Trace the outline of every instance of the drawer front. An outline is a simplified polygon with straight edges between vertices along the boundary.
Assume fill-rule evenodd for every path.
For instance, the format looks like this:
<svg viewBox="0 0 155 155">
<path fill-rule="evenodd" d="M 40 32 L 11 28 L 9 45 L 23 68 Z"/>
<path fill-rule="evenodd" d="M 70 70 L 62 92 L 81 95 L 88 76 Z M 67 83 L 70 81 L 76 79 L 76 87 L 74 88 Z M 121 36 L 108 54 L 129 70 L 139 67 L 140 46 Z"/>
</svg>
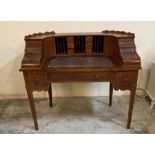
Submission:
<svg viewBox="0 0 155 155">
<path fill-rule="evenodd" d="M 31 71 L 33 72 L 28 72 L 24 73 L 24 75 L 26 83 L 29 87 L 33 87 L 46 86 L 47 84 L 47 78 L 46 73 L 40 72 L 35 72 Z"/>
<path fill-rule="evenodd" d="M 137 72 L 117 72 L 116 75 L 116 81 L 114 82 L 119 83 L 125 84 L 132 83 L 137 83 Z"/>
<path fill-rule="evenodd" d="M 58 82 L 84 82 L 91 81 L 89 82 L 93 81 L 91 82 L 95 81 L 94 82 L 100 81 L 104 81 L 106 82 L 111 81 L 113 74 L 114 73 L 108 72 L 102 72 L 104 73 L 98 72 L 78 72 L 80 73 L 76 72 L 53 72 L 48 74 L 48 79 L 49 81 Z"/>
<path fill-rule="evenodd" d="M 92 42 L 93 41 L 93 37 L 91 36 L 86 36 L 86 42 Z"/>
</svg>

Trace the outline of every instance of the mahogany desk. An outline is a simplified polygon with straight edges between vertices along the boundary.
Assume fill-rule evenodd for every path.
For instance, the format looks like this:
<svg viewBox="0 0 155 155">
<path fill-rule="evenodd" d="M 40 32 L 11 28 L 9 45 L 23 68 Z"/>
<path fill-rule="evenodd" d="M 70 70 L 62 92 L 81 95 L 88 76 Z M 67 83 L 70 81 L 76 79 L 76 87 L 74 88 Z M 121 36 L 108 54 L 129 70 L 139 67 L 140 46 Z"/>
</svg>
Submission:
<svg viewBox="0 0 155 155">
<path fill-rule="evenodd" d="M 141 67 L 140 58 L 136 52 L 136 49 L 134 41 L 134 37 L 135 37 L 133 33 L 129 33 L 117 31 L 104 31 L 99 33 L 58 33 L 52 32 L 40 33 L 26 36 L 25 39 L 26 44 L 25 48 L 25 52 L 20 71 L 22 71 L 24 76 L 25 81 L 25 85 L 27 92 L 31 110 L 33 119 L 34 121 L 35 129 L 38 130 L 38 126 L 35 107 L 33 97 L 33 91 L 48 91 L 49 95 L 49 101 L 52 108 L 52 90 L 51 83 L 68 82 L 110 82 L 109 101 L 109 106 L 113 105 L 112 104 L 112 99 L 113 89 L 118 90 L 130 90 L 130 95 L 129 108 L 128 113 L 127 128 L 130 128 L 133 107 L 136 88 L 138 71 Z"/>
</svg>

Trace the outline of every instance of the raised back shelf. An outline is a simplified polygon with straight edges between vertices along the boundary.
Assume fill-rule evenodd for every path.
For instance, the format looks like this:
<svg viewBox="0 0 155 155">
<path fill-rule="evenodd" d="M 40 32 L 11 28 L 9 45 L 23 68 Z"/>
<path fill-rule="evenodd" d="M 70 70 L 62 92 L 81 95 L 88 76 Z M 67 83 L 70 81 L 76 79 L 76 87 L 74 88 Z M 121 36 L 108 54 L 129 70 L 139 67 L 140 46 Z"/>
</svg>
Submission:
<svg viewBox="0 0 155 155">
<path fill-rule="evenodd" d="M 92 33 L 56 33 L 52 32 L 40 33 L 26 36 L 25 39 L 26 43 L 25 52 L 25 56 L 23 61 L 22 66 L 32 68 L 35 66 L 40 66 L 41 68 L 41 63 L 52 58 L 64 56 L 67 57 L 71 57 L 82 56 L 87 57 L 98 56 L 109 57 L 117 66 L 130 65 L 130 64 L 135 65 L 140 64 L 140 59 L 136 52 L 136 49 L 134 41 L 134 34 L 130 33 L 123 32 L 117 31 L 102 31 L 104 32 Z"/>
</svg>

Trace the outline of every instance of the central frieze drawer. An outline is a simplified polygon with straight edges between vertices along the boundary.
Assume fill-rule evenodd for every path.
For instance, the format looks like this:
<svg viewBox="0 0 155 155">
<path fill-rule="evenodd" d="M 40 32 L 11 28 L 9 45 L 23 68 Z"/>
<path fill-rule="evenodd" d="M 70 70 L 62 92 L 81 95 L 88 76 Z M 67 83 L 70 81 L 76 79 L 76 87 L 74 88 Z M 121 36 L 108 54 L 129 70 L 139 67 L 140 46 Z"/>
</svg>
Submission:
<svg viewBox="0 0 155 155">
<path fill-rule="evenodd" d="M 31 87 L 41 86 L 45 86 L 48 85 L 47 78 L 46 74 L 42 72 L 32 71 L 30 72 L 26 72 L 24 73 L 25 81 L 27 84 L 28 85 Z"/>
<path fill-rule="evenodd" d="M 132 83 L 136 83 L 137 81 L 137 74 L 138 76 L 137 72 L 117 72 L 116 75 L 116 83 L 125 83 L 123 84 Z"/>
<path fill-rule="evenodd" d="M 51 72 L 53 73 L 49 73 L 48 76 L 48 80 L 56 82 L 67 81 L 65 82 L 69 81 L 73 82 L 76 81 L 74 82 L 78 81 L 76 82 L 80 81 L 78 82 L 87 81 L 111 81 L 113 74 L 114 73 L 108 72 L 102 72 L 104 73 L 98 72 Z"/>
</svg>

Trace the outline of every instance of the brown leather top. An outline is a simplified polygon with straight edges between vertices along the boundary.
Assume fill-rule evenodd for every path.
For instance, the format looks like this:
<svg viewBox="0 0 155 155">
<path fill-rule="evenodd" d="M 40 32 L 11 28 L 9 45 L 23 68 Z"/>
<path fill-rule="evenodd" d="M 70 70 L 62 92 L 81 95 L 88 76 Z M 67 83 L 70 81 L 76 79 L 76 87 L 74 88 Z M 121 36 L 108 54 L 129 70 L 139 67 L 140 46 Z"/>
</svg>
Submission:
<svg viewBox="0 0 155 155">
<path fill-rule="evenodd" d="M 113 66 L 112 62 L 111 61 L 108 57 L 57 57 L 53 59 L 52 58 L 50 62 L 49 63 L 48 67 L 49 69 L 56 68 L 68 68 L 66 67 L 71 68 L 98 68 L 98 67 L 105 68 L 112 68 Z"/>
</svg>

